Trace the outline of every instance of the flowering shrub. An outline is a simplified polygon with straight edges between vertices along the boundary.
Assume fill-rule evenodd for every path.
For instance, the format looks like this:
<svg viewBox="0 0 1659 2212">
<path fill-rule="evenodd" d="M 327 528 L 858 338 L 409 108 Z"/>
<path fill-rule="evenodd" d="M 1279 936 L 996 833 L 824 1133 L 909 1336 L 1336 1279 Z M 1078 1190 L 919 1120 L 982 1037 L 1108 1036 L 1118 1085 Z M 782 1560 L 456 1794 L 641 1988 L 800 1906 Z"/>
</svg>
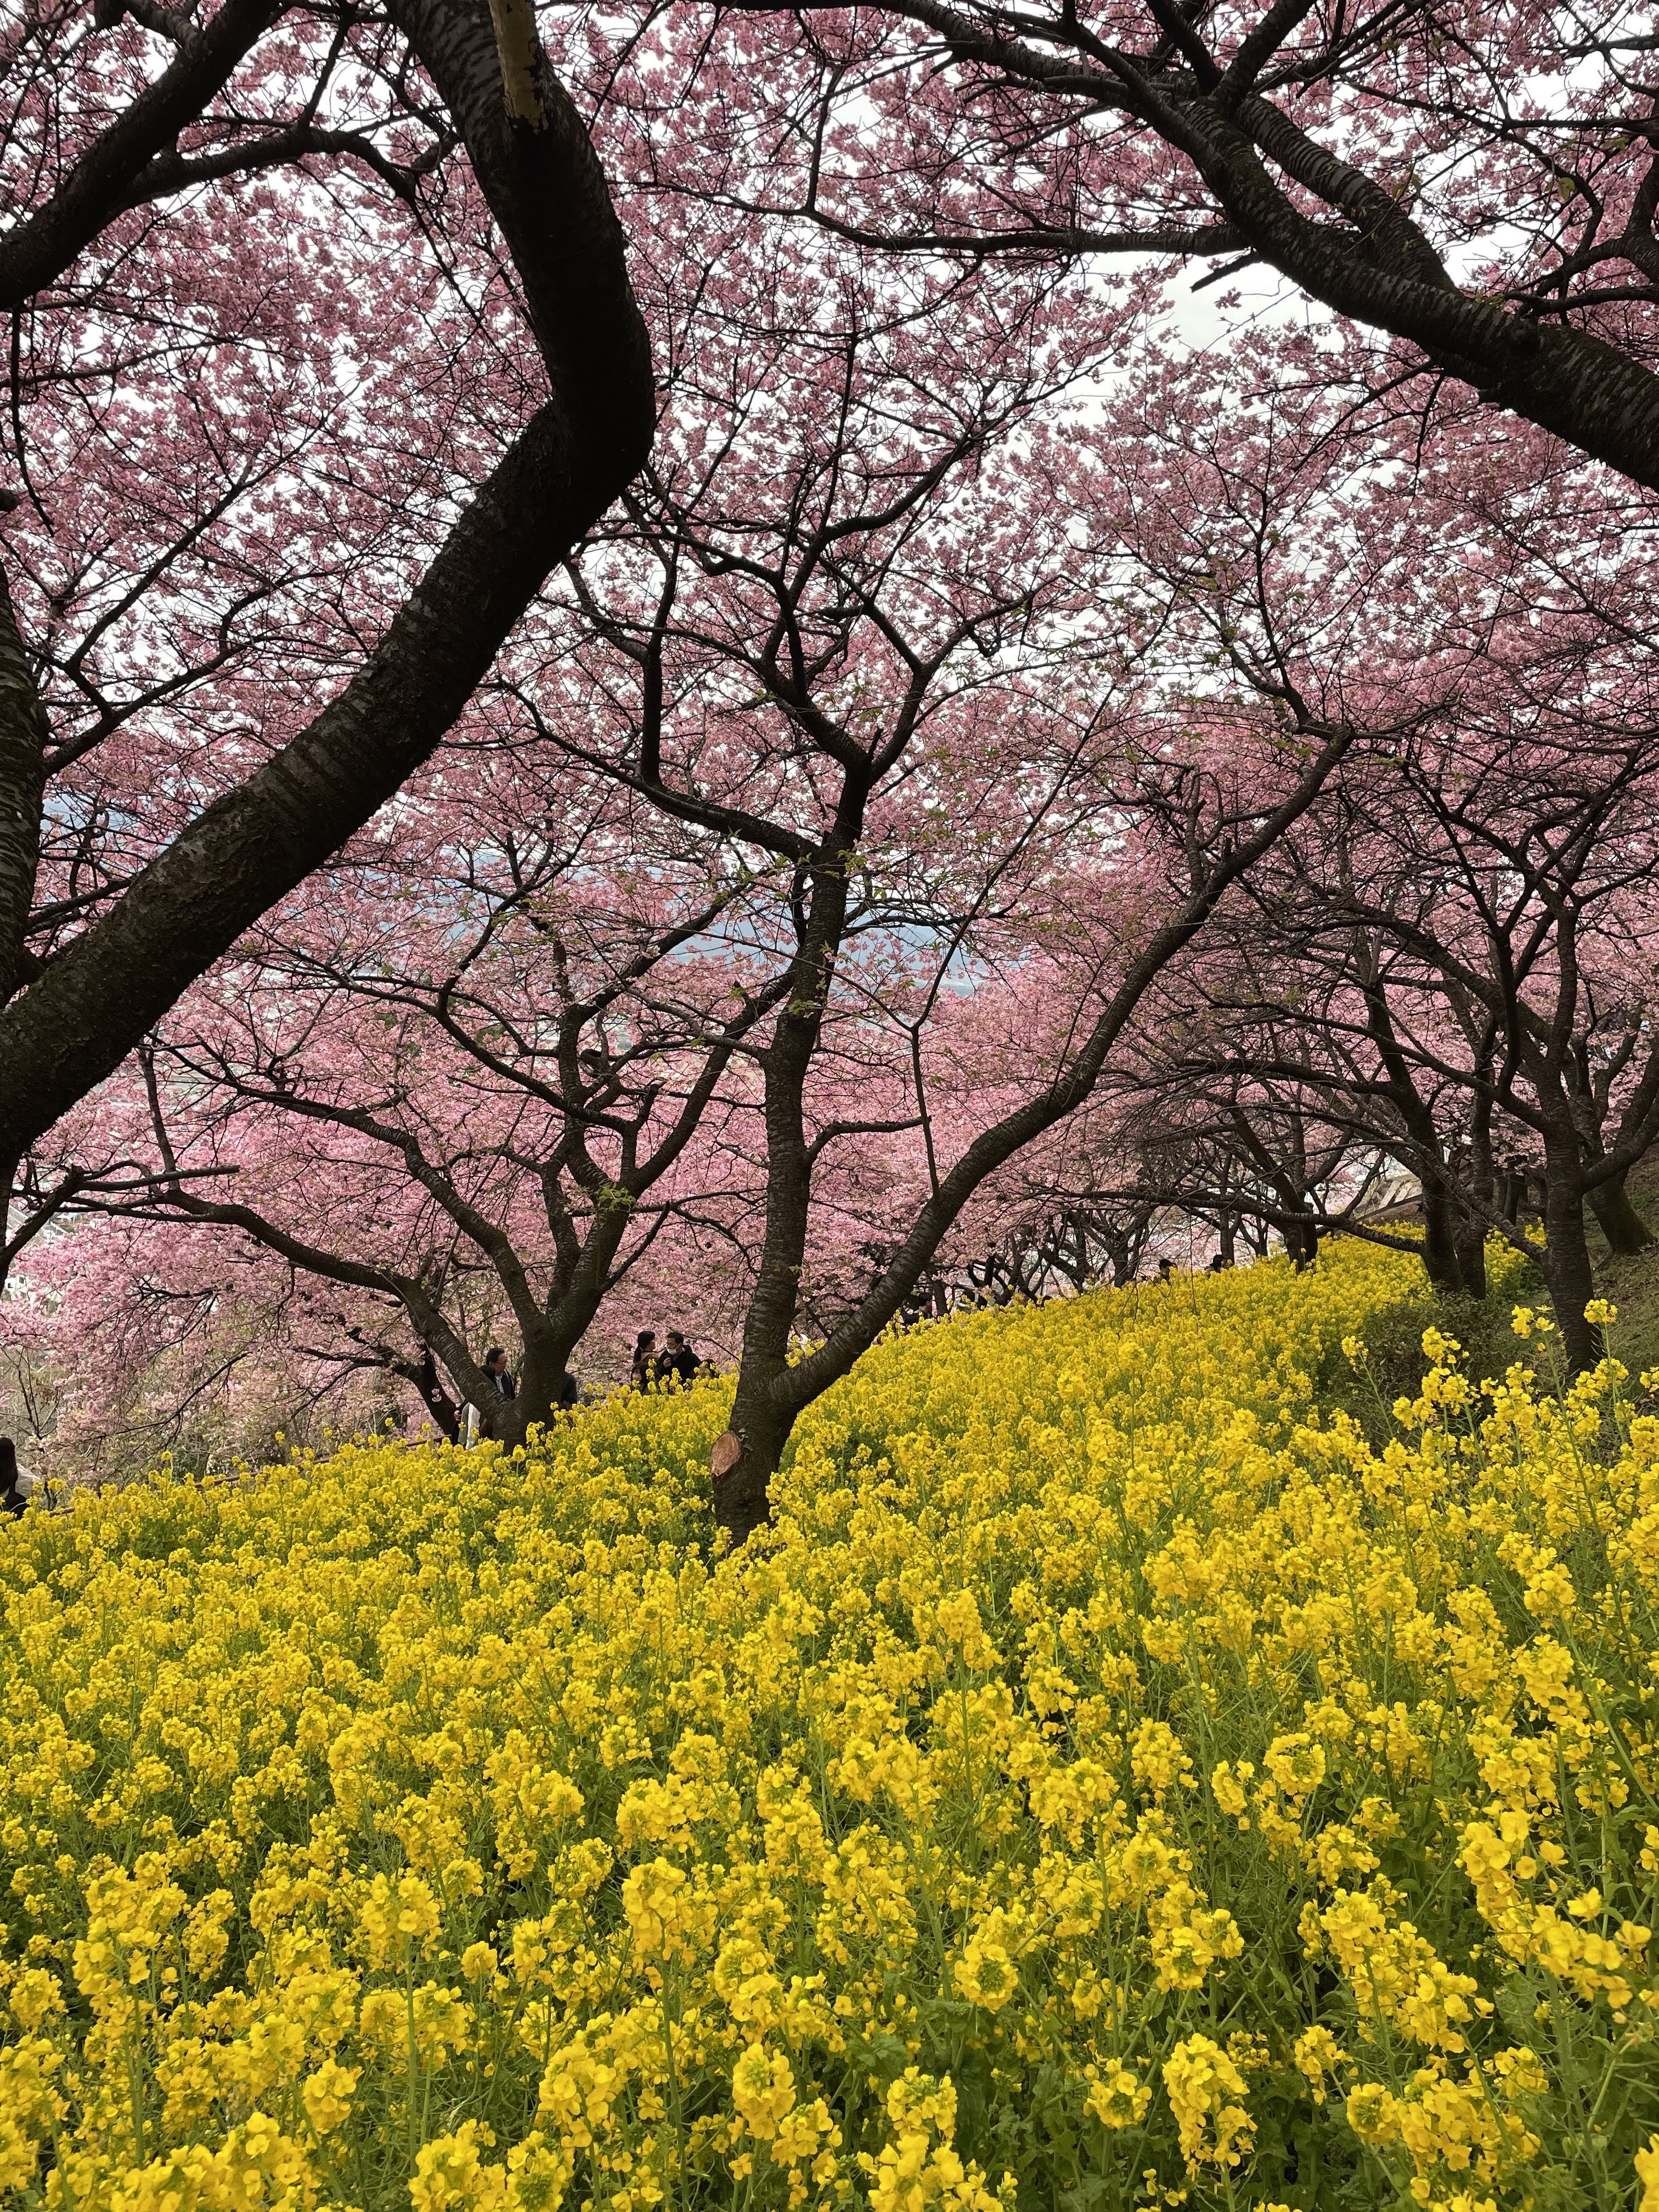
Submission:
<svg viewBox="0 0 1659 2212">
<path fill-rule="evenodd" d="M 1192 2205 L 1659 2206 L 1659 2002 L 1649 1936 L 1659 1868 L 1659 1421 L 1632 1413 L 1614 1364 L 1554 1401 L 1520 1367 L 1480 1395 L 1431 1331 L 1427 1378 L 1382 1452 L 1316 1403 L 1373 1314 L 1413 1294 L 1414 1262 L 1340 1249 L 1302 1278 L 1277 1267 L 942 1325 L 882 1346 L 803 1423 L 775 1528 L 736 1561 L 713 1558 L 705 1466 L 730 1385 L 609 1401 L 525 1456 L 358 1445 L 229 1485 L 161 1482 L 26 1520 L 0 1540 L 9 1630 L 0 1808 L 7 2044 L 0 2062 L 0 2178 L 27 2201 L 124 2212 L 373 2208 L 869 2205 L 876 2212 Z"/>
</svg>

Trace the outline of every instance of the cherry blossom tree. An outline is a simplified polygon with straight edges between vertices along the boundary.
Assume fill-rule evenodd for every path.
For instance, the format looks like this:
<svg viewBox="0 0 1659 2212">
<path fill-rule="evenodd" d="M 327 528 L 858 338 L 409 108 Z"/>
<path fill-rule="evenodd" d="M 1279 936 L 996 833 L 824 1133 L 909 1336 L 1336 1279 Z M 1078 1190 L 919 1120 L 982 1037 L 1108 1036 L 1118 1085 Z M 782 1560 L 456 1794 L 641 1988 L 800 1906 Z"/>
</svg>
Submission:
<svg viewBox="0 0 1659 2212">
<path fill-rule="evenodd" d="M 561 1364 L 617 1277 L 680 1235 L 726 1233 L 744 1292 L 738 1473 L 718 1493 L 734 1535 L 752 1526 L 795 1413 L 904 1309 L 987 1178 L 1085 1100 L 1144 988 L 1316 789 L 1349 741 L 1348 726 L 1291 719 L 1283 735 L 1213 714 L 1199 727 L 1102 613 L 1123 548 L 1095 517 L 1069 392 L 1121 325 L 1089 293 L 991 269 L 979 285 L 919 283 L 880 258 L 793 250 L 738 231 L 690 286 L 683 256 L 647 239 L 638 260 L 671 384 L 658 456 L 638 489 L 571 563 L 562 597 L 520 635 L 475 719 L 501 766 L 465 793 L 475 826 L 458 831 L 450 766 L 417 783 L 380 854 L 361 840 L 324 895 L 302 894 L 162 1026 L 148 1091 L 164 1191 L 126 1204 L 241 1231 L 296 1268 L 400 1306 L 415 1342 L 434 1352 L 457 1393 L 490 1401 L 445 1292 L 489 1269 L 520 1332 L 528 1388 L 517 1421 L 547 1412 Z M 803 1326 L 824 1340 L 797 1359 Z"/>
<path fill-rule="evenodd" d="M 736 193 L 900 255 L 1211 264 L 1206 284 L 1267 270 L 1341 322 L 1291 339 L 1290 374 L 1349 374 L 1362 392 L 1408 394 L 1420 411 L 1448 380 L 1650 489 L 1659 487 L 1659 381 L 1653 374 L 1659 267 L 1656 48 L 1650 10 L 1541 9 L 1516 0 L 1480 11 L 1312 4 L 1195 8 L 1165 0 L 1012 8 L 988 0 L 890 0 L 873 11 L 776 9 L 769 0 L 748 0 L 715 21 L 694 10 L 678 24 L 682 75 L 652 77 L 656 116 L 706 77 L 709 100 L 741 99 L 726 170 L 684 179 L 687 190 Z"/>
<path fill-rule="evenodd" d="M 210 11 L 100 0 L 33 9 L 0 32 L 9 91 L 0 153 L 0 298 L 9 316 L 11 466 L 0 615 L 0 1186 L 15 1200 L 19 1165 L 257 918 L 358 830 L 443 740 L 545 577 L 641 465 L 653 423 L 647 343 L 623 266 L 622 234 L 582 120 L 544 55 L 526 0 L 500 0 L 494 15 L 442 0 L 398 0 L 382 15 L 231 0 Z M 0 1237 L 8 1256 L 62 1201 L 63 1183 L 24 1171 L 21 1227 Z"/>
<path fill-rule="evenodd" d="M 754 1053 L 761 1079 L 765 1200 L 731 1432 L 718 1455 L 717 1514 L 738 1541 L 766 1515 L 767 1486 L 798 1413 L 902 1311 L 967 1202 L 988 1177 L 1085 1099 L 1145 988 L 1317 788 L 1352 738 L 1350 726 L 1306 715 L 1246 744 L 1222 714 L 1189 735 L 1103 614 L 1121 542 L 1091 510 L 1097 484 L 1057 403 L 1087 355 L 1086 300 L 1057 291 L 1013 320 L 1005 307 L 1018 276 L 994 264 L 936 312 L 934 283 L 863 253 L 841 256 L 841 301 L 798 248 L 796 259 L 722 266 L 719 311 L 677 350 L 708 413 L 668 434 L 622 518 L 573 573 L 571 646 L 553 672 L 519 690 L 544 739 L 681 819 L 767 857 L 788 987 Z M 875 1241 L 883 1260 L 810 1352 L 797 1342 L 825 1160 L 844 1144 L 908 1137 L 923 1176 L 915 1200 Z M 956 1001 L 1006 976 L 998 1062 L 969 1086 L 940 1080 L 938 1066 L 959 1037 Z M 950 1131 L 934 1109 L 951 1090 L 974 1096 Z M 810 284 L 819 322 L 799 310 L 791 283 Z M 848 1115 L 849 1090 L 879 1105 Z"/>
<path fill-rule="evenodd" d="M 1105 15 L 906 0 L 872 11 L 680 9 L 562 16 L 556 76 L 526 1 L 389 0 L 383 9 L 61 3 L 3 34 L 14 99 L 0 151 L 13 453 L 0 605 L 0 1260 L 52 1279 L 70 1216 L 98 1210 L 145 1304 L 112 1373 L 244 1328 L 201 1273 L 216 1232 L 306 1376 L 395 1381 L 447 1428 L 479 1395 L 478 1330 L 516 1329 L 527 1386 L 508 1429 L 548 1411 L 571 1348 L 626 1295 L 682 1297 L 700 1277 L 742 1351 L 719 1514 L 743 1538 L 801 1406 L 959 1271 L 1004 1287 L 1130 1269 L 1168 1204 L 1310 1254 L 1394 1162 L 1419 1177 L 1438 1279 L 1478 1290 L 1485 1229 L 1516 1221 L 1520 1164 L 1541 1172 L 1557 1306 L 1583 1305 L 1584 1208 L 1626 1246 L 1646 1235 L 1624 1182 L 1651 1136 L 1652 566 L 1639 492 L 1659 488 L 1652 31 L 1617 16 L 1197 10 L 1128 0 Z M 1171 328 L 1170 278 L 1196 258 L 1224 282 L 1267 270 L 1318 306 L 1188 361 Z M 143 1237 L 179 1238 L 171 1274 Z"/>
<path fill-rule="evenodd" d="M 280 1456 L 288 1444 L 325 1444 L 327 1432 L 377 1431 L 387 1425 L 459 1437 L 459 1408 L 439 1370 L 383 1301 L 288 1268 L 264 1248 L 204 1226 L 119 1218 L 76 1218 L 31 1249 L 22 1273 L 27 1291 L 0 1304 L 0 1376 L 10 1419 L 35 1440 L 35 1462 L 70 1486 L 124 1479 L 154 1467 L 165 1454 L 200 1472 Z"/>
<path fill-rule="evenodd" d="M 419 1355 L 381 1350 L 382 1364 L 414 1384 L 447 1430 L 457 1402 L 479 1407 L 487 1431 L 514 1442 L 554 1412 L 567 1366 L 604 1302 L 667 1230 L 700 1219 L 732 1194 L 725 1164 L 751 1149 L 726 1126 L 753 1110 L 732 1064 L 787 987 L 747 940 L 751 884 L 742 868 L 711 872 L 703 842 L 614 787 L 571 772 L 538 781 L 534 758 L 510 755 L 478 791 L 491 827 L 463 830 L 436 804 L 412 812 L 328 899 L 267 923 L 247 958 L 185 1000 L 143 1059 L 150 1122 L 163 1174 L 122 1211 L 218 1224 L 264 1246 L 289 1267 L 399 1308 Z M 470 1334 L 482 1310 L 515 1333 L 523 1354 L 516 1398 L 501 1399 Z"/>
<path fill-rule="evenodd" d="M 1542 1160 L 1546 1242 L 1540 1256 L 1565 1345 L 1575 1367 L 1594 1363 L 1600 1340 L 1583 1316 L 1594 1289 L 1583 1216 L 1598 1195 L 1617 1249 L 1651 1241 L 1625 1190 L 1626 1177 L 1659 1137 L 1659 1042 L 1652 1029 L 1659 916 L 1652 895 L 1659 730 L 1636 728 L 1592 747 L 1582 730 L 1560 750 L 1531 735 L 1522 755 L 1471 761 L 1469 744 L 1413 748 L 1398 760 L 1367 813 L 1362 865 L 1302 879 L 1304 927 L 1344 933 L 1345 995 L 1364 1005 L 1365 1040 L 1376 1054 L 1375 1091 L 1429 1112 L 1424 1136 L 1395 1142 L 1427 1163 L 1446 1123 L 1425 1094 L 1444 1093 L 1463 1110 L 1456 1179 L 1479 1235 L 1509 1220 L 1498 1171 L 1506 1127 Z M 1310 938 L 1304 957 L 1316 965 L 1321 951 Z"/>
<path fill-rule="evenodd" d="M 777 801 L 816 804 L 783 716 L 730 698 L 733 667 L 778 650 L 763 548 L 812 534 L 801 518 L 828 495 L 832 524 L 801 578 L 923 599 L 945 624 L 927 669 L 907 672 L 901 746 L 925 736 L 931 756 L 889 777 L 886 811 L 836 934 L 845 986 L 812 1070 L 823 1113 L 810 1297 L 835 1299 L 848 1274 L 840 1230 L 867 1246 L 873 1160 L 859 1141 L 919 1128 L 908 1082 L 929 1018 L 953 1003 L 935 948 L 919 959 L 905 932 L 954 930 L 944 963 L 962 959 L 967 921 L 994 933 L 1073 832 L 1100 821 L 1095 702 L 1080 698 L 1051 636 L 1076 608 L 1063 506 L 1018 524 L 1012 472 L 979 480 L 1017 428 L 1034 437 L 1106 326 L 1087 300 L 998 280 L 976 303 L 948 287 L 956 350 L 938 302 L 904 282 L 885 291 L 737 240 L 688 301 L 678 237 L 643 254 L 664 357 L 676 363 L 672 462 L 572 568 L 563 624 L 520 641 L 469 728 L 482 769 L 464 795 L 471 819 L 459 826 L 453 768 L 417 781 L 398 825 L 276 914 L 167 1021 L 128 1095 L 149 1117 L 155 1188 L 112 1206 L 237 1230 L 295 1267 L 401 1307 L 414 1339 L 505 1434 L 549 1416 L 564 1365 L 609 1291 L 670 1232 L 720 1237 L 742 1259 L 764 1173 L 763 1077 L 744 1091 L 745 1056 L 773 1050 L 775 1009 L 801 990 L 797 927 L 809 838 L 776 817 Z M 483 1268 L 493 1273 L 524 1352 L 521 1395 L 504 1408 L 446 1303 Z M 659 776 L 663 717 L 754 805 L 669 796 Z M 885 669 L 834 665 L 847 641 L 832 604 L 813 676 L 848 702 Z M 642 553 L 652 579 L 638 630 L 602 611 L 598 593 L 625 592 Z M 840 547 L 884 530 L 872 588 Z"/>
</svg>

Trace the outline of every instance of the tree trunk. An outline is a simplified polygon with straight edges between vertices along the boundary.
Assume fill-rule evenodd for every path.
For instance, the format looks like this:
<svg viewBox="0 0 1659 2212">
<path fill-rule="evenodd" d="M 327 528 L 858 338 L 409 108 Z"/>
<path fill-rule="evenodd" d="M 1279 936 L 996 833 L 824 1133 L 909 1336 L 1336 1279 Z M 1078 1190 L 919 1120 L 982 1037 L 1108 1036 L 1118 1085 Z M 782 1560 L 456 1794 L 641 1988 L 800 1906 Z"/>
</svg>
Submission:
<svg viewBox="0 0 1659 2212">
<path fill-rule="evenodd" d="M 1464 1294 L 1477 1301 L 1484 1301 L 1488 1292 L 1484 1231 L 1477 1222 L 1470 1224 L 1458 1238 L 1457 1246 L 1458 1269 Z"/>
<path fill-rule="evenodd" d="M 1128 1237 L 1127 1234 L 1109 1225 L 1102 1233 L 1107 1252 L 1113 1285 L 1119 1288 L 1125 1287 L 1132 1277 L 1132 1271 Z"/>
<path fill-rule="evenodd" d="M 525 1443 L 532 1416 L 521 1376 L 518 1394 L 511 1401 L 495 1393 L 495 1403 L 478 1406 L 478 1436 L 498 1443 L 509 1451 Z"/>
<path fill-rule="evenodd" d="M 1496 1208 L 1496 1190 L 1492 1156 L 1490 1103 L 1478 1097 L 1470 1134 L 1468 1182 L 1458 1194 L 1456 1248 L 1465 1294 L 1478 1300 L 1484 1300 L 1488 1288 L 1485 1252 L 1486 1225 Z"/>
<path fill-rule="evenodd" d="M 1425 1231 L 1423 1259 L 1432 1287 L 1443 1296 L 1456 1295 L 1465 1287 L 1450 1195 L 1442 1182 L 1425 1177 L 1421 1182 Z"/>
<path fill-rule="evenodd" d="M 1655 1243 L 1655 1237 L 1629 1197 L 1624 1173 L 1614 1178 L 1593 1187 L 1589 1194 L 1590 1206 L 1607 1240 L 1611 1254 L 1622 1256 L 1641 1253 Z"/>
<path fill-rule="evenodd" d="M 750 1533 L 769 1518 L 769 1487 L 799 1409 L 788 1388 L 790 1339 L 797 1309 L 799 1274 L 799 1255 L 805 1235 L 805 1175 L 799 1207 L 778 1191 L 775 1164 L 769 1178 L 768 1231 L 757 1281 L 746 1318 L 738 1383 L 729 1432 L 739 1447 L 735 1464 L 720 1473 L 719 1447 L 712 1461 L 716 1525 L 729 1531 L 733 1550 L 741 1547 Z"/>
<path fill-rule="evenodd" d="M 515 1298 L 520 1326 L 522 1357 L 516 1397 L 480 1407 L 481 1432 L 512 1449 L 524 1443 L 531 1426 L 547 1426 L 558 1408 L 560 1387 L 573 1354 L 595 1318 L 611 1282 L 611 1269 L 624 1235 L 632 1203 L 601 1197 L 574 1266 L 556 1280 L 542 1316 Z"/>
<path fill-rule="evenodd" d="M 481 1432 L 511 1450 L 525 1443 L 531 1426 L 547 1426 L 557 1405 L 558 1388 L 580 1329 L 573 1336 L 569 1331 L 550 1327 L 523 1331 L 523 1352 L 516 1395 L 509 1400 L 495 1395 L 495 1403 L 479 1407 Z"/>
<path fill-rule="evenodd" d="M 0 569 L 0 1006 L 10 1000 L 27 970 L 27 929 L 36 884 L 46 750 L 50 734 L 30 659 L 16 626 L 3 568 Z"/>
<path fill-rule="evenodd" d="M 805 1251 L 815 1155 L 806 1141 L 803 1103 L 834 969 L 846 927 L 850 856 L 860 830 L 866 786 L 850 775 L 842 788 L 834 836 L 813 859 L 807 922 L 790 969 L 790 991 L 763 1056 L 766 1174 L 765 1220 L 756 1284 L 746 1315 L 731 1431 L 738 1448 L 735 1463 L 722 1469 L 718 1455 L 711 1458 L 717 1523 L 730 1531 L 734 1549 L 769 1515 L 769 1486 L 798 1413 L 812 1394 L 794 1387 L 788 1357 L 799 1304 L 803 1258 Z"/>
<path fill-rule="evenodd" d="M 1594 1276 L 1585 1234 L 1583 1202 L 1574 1175 L 1553 1170 L 1548 1176 L 1548 1202 L 1545 1214 L 1546 1245 L 1542 1257 L 1543 1269 L 1571 1376 L 1592 1369 L 1604 1354 L 1601 1332 L 1583 1317 L 1585 1306 L 1595 1296 Z"/>
<path fill-rule="evenodd" d="M 422 1346 L 422 1357 L 417 1367 L 405 1371 L 414 1382 L 429 1416 L 440 1428 L 447 1441 L 453 1444 L 460 1441 L 461 1425 L 460 1408 L 443 1387 L 432 1347 L 428 1345 Z"/>
<path fill-rule="evenodd" d="M 771 1512 L 769 1485 L 778 1468 L 795 1418 L 793 1407 L 780 1405 L 777 1393 L 756 1378 L 750 1362 L 746 1358 L 740 1372 L 729 1436 L 735 1437 L 740 1448 L 734 1462 L 714 1476 L 714 1502 L 717 1527 L 728 1532 L 732 1551 L 741 1547 L 753 1531 L 769 1522 Z M 713 1465 L 719 1470 L 721 1461 L 718 1445 Z"/>
<path fill-rule="evenodd" d="M 1462 1292 L 1475 1300 L 1485 1300 L 1488 1287 L 1486 1259 L 1486 1216 L 1463 1203 L 1454 1206 L 1454 1243 Z"/>
</svg>

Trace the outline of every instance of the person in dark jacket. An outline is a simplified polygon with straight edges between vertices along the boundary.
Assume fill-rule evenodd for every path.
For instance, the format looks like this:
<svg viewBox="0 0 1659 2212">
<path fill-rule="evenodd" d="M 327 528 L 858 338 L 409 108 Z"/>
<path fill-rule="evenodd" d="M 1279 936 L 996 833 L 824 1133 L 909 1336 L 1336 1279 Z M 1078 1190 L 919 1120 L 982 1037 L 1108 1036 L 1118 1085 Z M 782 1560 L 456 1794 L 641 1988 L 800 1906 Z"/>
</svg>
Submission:
<svg viewBox="0 0 1659 2212">
<path fill-rule="evenodd" d="M 631 1376 L 634 1386 L 642 1390 L 649 1389 L 657 1380 L 656 1336 L 653 1330 L 642 1330 L 638 1334 L 631 1364 Z"/>
<path fill-rule="evenodd" d="M 567 1368 L 562 1372 L 555 1395 L 555 1408 L 563 1411 L 574 1409 L 580 1401 L 580 1389 L 576 1379 Z"/>
<path fill-rule="evenodd" d="M 0 1437 L 0 1513 L 20 1518 L 25 1510 L 28 1494 L 33 1486 L 33 1479 L 20 1470 L 14 1441 L 9 1437 Z"/>
<path fill-rule="evenodd" d="M 656 1363 L 657 1380 L 665 1384 L 671 1376 L 676 1377 L 681 1388 L 688 1387 L 698 1371 L 702 1363 L 688 1345 L 682 1332 L 671 1329 L 665 1335 L 664 1352 Z"/>
<path fill-rule="evenodd" d="M 516 1380 L 507 1369 L 506 1351 L 498 1346 L 489 1350 L 484 1364 L 485 1370 L 498 1394 L 509 1401 L 516 1397 L 517 1390 Z"/>
</svg>

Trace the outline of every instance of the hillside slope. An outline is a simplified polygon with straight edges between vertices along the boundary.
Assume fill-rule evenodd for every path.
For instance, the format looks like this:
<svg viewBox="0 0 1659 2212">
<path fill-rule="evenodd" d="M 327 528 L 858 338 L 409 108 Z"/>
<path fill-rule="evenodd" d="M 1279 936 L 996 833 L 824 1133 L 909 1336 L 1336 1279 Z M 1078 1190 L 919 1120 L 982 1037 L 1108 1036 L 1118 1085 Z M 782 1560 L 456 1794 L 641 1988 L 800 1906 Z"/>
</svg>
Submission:
<svg viewBox="0 0 1659 2212">
<path fill-rule="evenodd" d="M 703 1468 L 730 1387 L 611 1401 L 533 1457 L 362 1447 L 228 1486 L 158 1485 L 0 1533 L 7 1615 L 0 1791 L 9 2042 L 0 2058 L 0 2176 L 24 2197 L 128 2212 L 261 2207 L 872 2207 L 873 2212 L 1211 2206 L 1634 2205 L 1659 2110 L 1648 1941 L 1659 1855 L 1652 1704 L 1659 1577 L 1659 1433 L 1583 1394 L 1565 1409 L 1506 1393 L 1477 1432 L 1465 1383 L 1443 1358 L 1387 1451 L 1313 1412 L 1350 1339 L 1421 1292 L 1415 1262 L 1355 1247 L 1298 1279 L 1280 1267 L 939 1325 L 883 1346 L 805 1422 L 774 1534 L 740 1560 L 710 1560 Z"/>
</svg>

